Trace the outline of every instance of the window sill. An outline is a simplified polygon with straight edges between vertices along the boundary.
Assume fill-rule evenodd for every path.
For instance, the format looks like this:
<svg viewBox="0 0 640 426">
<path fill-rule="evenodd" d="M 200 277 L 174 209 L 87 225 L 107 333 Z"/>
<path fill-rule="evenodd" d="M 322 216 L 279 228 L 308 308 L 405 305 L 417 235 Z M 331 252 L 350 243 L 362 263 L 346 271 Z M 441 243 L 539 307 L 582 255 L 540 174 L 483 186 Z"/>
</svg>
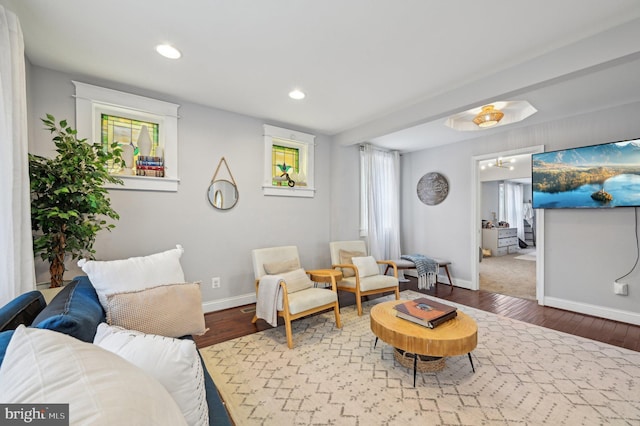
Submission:
<svg viewBox="0 0 640 426">
<path fill-rule="evenodd" d="M 301 197 L 314 197 L 315 192 L 315 188 L 305 187 L 285 187 L 267 186 L 263 186 L 263 194 L 266 196 L 278 196 Z"/>
<path fill-rule="evenodd" d="M 105 185 L 106 189 L 125 190 L 163 191 L 172 192 L 177 192 L 180 179 L 173 177 L 157 177 L 139 176 L 113 175 L 123 180 L 124 185 L 110 184 Z"/>
</svg>

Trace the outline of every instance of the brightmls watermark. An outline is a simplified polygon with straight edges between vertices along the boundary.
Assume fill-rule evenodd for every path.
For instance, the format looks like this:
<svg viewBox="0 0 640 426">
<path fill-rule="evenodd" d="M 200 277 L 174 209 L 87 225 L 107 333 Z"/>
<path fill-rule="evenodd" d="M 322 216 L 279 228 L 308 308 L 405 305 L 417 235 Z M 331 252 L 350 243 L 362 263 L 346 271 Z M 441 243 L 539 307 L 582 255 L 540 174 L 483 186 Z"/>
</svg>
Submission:
<svg viewBox="0 0 640 426">
<path fill-rule="evenodd" d="M 24 425 L 49 426 L 69 426 L 69 404 L 0 404 L 0 423 L 3 426 Z"/>
</svg>

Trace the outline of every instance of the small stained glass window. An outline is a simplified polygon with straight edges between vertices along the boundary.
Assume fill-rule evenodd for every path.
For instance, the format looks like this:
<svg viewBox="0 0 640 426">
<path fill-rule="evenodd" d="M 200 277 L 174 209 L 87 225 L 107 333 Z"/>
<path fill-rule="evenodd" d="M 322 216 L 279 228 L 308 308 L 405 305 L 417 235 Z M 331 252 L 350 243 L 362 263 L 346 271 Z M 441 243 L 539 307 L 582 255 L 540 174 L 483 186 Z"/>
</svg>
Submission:
<svg viewBox="0 0 640 426">
<path fill-rule="evenodd" d="M 288 182 L 286 179 L 285 174 L 294 175 L 300 172 L 299 161 L 299 149 L 287 147 L 273 144 L 272 147 L 272 175 L 274 179 L 272 183 L 275 186 L 287 186 Z"/>
<path fill-rule="evenodd" d="M 315 192 L 314 181 L 314 156 L 315 136 L 297 131 L 272 126 L 264 124 L 264 179 L 262 187 L 264 195 L 272 196 L 303 197 L 314 197 Z"/>
<path fill-rule="evenodd" d="M 113 142 L 117 142 L 121 145 L 125 145 L 132 144 L 135 148 L 135 156 L 140 152 L 137 143 L 140 137 L 140 132 L 143 125 L 147 126 L 152 145 L 151 146 L 151 153 L 155 152 L 158 148 L 159 144 L 159 124 L 155 123 L 130 119 L 113 115 L 101 114 L 101 139 L 103 147 L 107 149 Z"/>
</svg>

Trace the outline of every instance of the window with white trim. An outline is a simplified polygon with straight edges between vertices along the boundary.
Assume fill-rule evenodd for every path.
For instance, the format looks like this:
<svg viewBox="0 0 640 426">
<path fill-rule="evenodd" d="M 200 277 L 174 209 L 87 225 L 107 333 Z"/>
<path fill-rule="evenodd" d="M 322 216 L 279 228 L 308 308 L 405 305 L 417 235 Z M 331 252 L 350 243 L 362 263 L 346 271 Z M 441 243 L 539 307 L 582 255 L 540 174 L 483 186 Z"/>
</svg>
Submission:
<svg viewBox="0 0 640 426">
<path fill-rule="evenodd" d="M 303 197 L 313 197 L 315 193 L 314 180 L 314 158 L 315 136 L 301 132 L 286 129 L 268 125 L 264 125 L 264 147 L 265 153 L 263 191 L 264 195 Z"/>
<path fill-rule="evenodd" d="M 177 112 L 179 105 L 79 82 L 73 81 L 76 92 L 76 126 L 79 138 L 85 138 L 92 142 L 98 141 L 103 143 L 110 138 L 125 138 L 120 143 L 132 145 L 135 153 L 136 167 L 146 172 L 138 174 L 114 169 L 113 173 L 123 180 L 124 185 L 106 185 L 110 189 L 122 189 L 160 191 L 177 191 L 179 182 L 178 167 L 178 153 Z M 141 158 L 137 142 L 141 124 L 150 129 L 151 149 L 149 154 Z M 120 124 L 116 132 L 105 121 L 105 117 L 112 117 Z M 127 140 L 127 122 L 131 127 L 131 134 Z M 162 160 L 159 167 L 156 156 L 160 156 Z M 161 173 L 154 170 L 161 166 Z M 155 173 L 148 172 L 153 168 Z"/>
</svg>

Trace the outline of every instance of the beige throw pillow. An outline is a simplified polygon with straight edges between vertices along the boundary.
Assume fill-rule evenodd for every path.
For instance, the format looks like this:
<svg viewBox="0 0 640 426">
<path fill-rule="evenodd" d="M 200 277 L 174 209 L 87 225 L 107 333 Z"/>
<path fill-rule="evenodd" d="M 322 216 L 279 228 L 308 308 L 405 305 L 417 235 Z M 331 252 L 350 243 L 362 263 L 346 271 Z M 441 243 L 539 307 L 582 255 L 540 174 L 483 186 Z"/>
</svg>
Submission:
<svg viewBox="0 0 640 426">
<path fill-rule="evenodd" d="M 340 264 L 353 264 L 352 257 L 359 257 L 366 256 L 366 254 L 362 252 L 358 251 L 349 251 L 340 249 L 339 252 Z M 355 276 L 354 270 L 349 268 L 342 268 L 343 277 L 347 278 Z"/>
<path fill-rule="evenodd" d="M 303 269 L 301 268 L 282 274 L 279 275 L 284 279 L 287 289 L 287 293 L 293 293 L 309 288 L 313 288 L 313 283 Z"/>
<path fill-rule="evenodd" d="M 201 298 L 200 286 L 198 282 L 192 283 L 168 284 L 132 292 L 111 294 L 107 295 L 107 303 L 106 316 L 108 324 L 139 331 L 145 333 L 177 338 L 187 335 L 203 335 L 206 331 Z"/>
<path fill-rule="evenodd" d="M 299 260 L 296 258 L 288 260 L 279 262 L 265 263 L 263 267 L 266 273 L 270 275 L 275 275 L 292 271 L 300 268 Z"/>
</svg>

